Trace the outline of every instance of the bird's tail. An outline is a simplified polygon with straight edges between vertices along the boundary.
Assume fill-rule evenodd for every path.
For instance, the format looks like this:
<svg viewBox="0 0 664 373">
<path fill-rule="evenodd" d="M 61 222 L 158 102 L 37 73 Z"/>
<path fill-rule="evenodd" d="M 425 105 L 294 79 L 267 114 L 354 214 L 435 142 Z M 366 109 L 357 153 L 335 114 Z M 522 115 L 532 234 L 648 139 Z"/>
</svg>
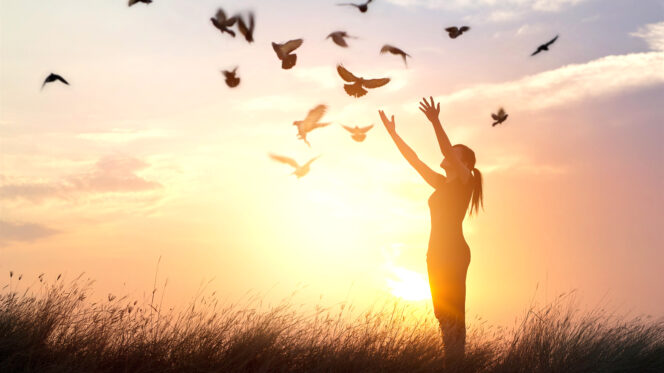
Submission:
<svg viewBox="0 0 664 373">
<path fill-rule="evenodd" d="M 295 54 L 291 54 L 285 56 L 282 61 L 282 68 L 285 69 L 291 69 L 296 63 L 297 59 L 297 55 Z"/>
<path fill-rule="evenodd" d="M 344 89 L 349 95 L 354 97 L 358 97 L 358 98 L 363 96 L 368 92 L 362 86 L 362 85 L 358 83 L 353 83 L 355 84 L 346 84 L 344 85 Z"/>
</svg>

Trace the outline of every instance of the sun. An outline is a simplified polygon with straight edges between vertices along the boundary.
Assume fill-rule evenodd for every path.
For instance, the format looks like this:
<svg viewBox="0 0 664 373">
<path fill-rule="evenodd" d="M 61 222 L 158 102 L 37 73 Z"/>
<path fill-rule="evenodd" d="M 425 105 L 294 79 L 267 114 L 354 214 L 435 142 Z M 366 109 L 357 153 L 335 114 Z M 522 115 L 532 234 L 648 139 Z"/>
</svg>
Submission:
<svg viewBox="0 0 664 373">
<path fill-rule="evenodd" d="M 431 295 L 428 281 L 425 275 L 418 272 L 395 266 L 390 268 L 391 276 L 385 279 L 392 295 L 408 301 L 423 301 L 431 298 Z"/>
</svg>

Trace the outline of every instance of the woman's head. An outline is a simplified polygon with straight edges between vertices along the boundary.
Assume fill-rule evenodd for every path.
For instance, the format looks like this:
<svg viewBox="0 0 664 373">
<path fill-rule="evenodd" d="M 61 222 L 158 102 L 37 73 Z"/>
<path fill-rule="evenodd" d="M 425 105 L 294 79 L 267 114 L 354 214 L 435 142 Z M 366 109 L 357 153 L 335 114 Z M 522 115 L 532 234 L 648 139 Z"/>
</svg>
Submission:
<svg viewBox="0 0 664 373">
<path fill-rule="evenodd" d="M 471 199 L 470 214 L 476 213 L 483 204 L 482 176 L 479 170 L 475 167 L 476 161 L 475 152 L 465 145 L 461 144 L 455 144 L 452 148 L 457 158 L 465 165 L 467 169 L 471 171 L 472 195 Z M 441 162 L 441 167 L 445 169 L 448 174 L 451 166 L 450 161 L 446 158 Z"/>
<path fill-rule="evenodd" d="M 475 167 L 476 159 L 474 151 L 465 145 L 461 144 L 457 144 L 452 147 L 453 151 L 458 159 L 470 170 L 471 170 Z M 451 165 L 449 160 L 445 157 L 441 163 L 441 167 L 447 171 L 449 171 Z"/>
</svg>

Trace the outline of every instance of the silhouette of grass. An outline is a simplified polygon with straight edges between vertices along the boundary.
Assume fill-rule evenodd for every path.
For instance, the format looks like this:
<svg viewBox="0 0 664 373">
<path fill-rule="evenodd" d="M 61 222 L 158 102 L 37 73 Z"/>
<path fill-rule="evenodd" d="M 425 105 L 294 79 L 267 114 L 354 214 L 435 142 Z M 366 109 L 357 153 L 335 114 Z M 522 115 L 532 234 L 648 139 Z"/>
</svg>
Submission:
<svg viewBox="0 0 664 373">
<path fill-rule="evenodd" d="M 564 297 L 549 305 L 529 310 L 521 323 L 511 330 L 487 327 L 482 321 L 470 324 L 466 359 L 444 368 L 441 341 L 435 321 L 429 317 L 414 317 L 408 307 L 398 303 L 360 314 L 343 305 L 332 308 L 317 307 L 312 313 L 299 309 L 288 301 L 260 312 L 256 307 L 220 304 L 213 296 L 199 296 L 183 311 L 165 310 L 155 304 L 154 291 L 149 302 L 140 302 L 110 294 L 101 302 L 89 302 L 92 282 L 78 278 L 66 283 L 59 278 L 48 285 L 40 275 L 39 289 L 17 292 L 17 276 L 0 292 L 0 372 L 363 372 L 664 372 L 664 320 L 635 318 L 627 320 L 600 310 L 582 314 Z"/>
</svg>

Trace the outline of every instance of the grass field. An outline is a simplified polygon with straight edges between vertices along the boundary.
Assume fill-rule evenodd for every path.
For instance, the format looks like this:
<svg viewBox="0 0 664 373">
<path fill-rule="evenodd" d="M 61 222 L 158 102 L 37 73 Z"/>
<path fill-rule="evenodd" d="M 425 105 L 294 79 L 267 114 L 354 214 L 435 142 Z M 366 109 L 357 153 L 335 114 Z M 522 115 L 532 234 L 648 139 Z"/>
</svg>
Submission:
<svg viewBox="0 0 664 373">
<path fill-rule="evenodd" d="M 407 306 L 396 303 L 374 311 L 358 313 L 341 306 L 306 312 L 286 302 L 263 311 L 251 307 L 220 304 L 213 296 L 197 298 L 183 311 L 163 310 L 158 297 L 153 296 L 145 302 L 110 295 L 102 302 L 91 302 L 92 283 L 78 279 L 66 282 L 60 279 L 48 284 L 40 281 L 37 287 L 20 291 L 20 280 L 14 274 L 0 296 L 0 372 L 585 372 L 664 372 L 664 319 L 648 318 L 623 319 L 601 310 L 582 314 L 564 297 L 549 305 L 530 309 L 516 327 L 508 330 L 470 322 L 466 358 L 444 367 L 441 341 L 435 320 L 429 317 L 413 317 Z"/>
</svg>

